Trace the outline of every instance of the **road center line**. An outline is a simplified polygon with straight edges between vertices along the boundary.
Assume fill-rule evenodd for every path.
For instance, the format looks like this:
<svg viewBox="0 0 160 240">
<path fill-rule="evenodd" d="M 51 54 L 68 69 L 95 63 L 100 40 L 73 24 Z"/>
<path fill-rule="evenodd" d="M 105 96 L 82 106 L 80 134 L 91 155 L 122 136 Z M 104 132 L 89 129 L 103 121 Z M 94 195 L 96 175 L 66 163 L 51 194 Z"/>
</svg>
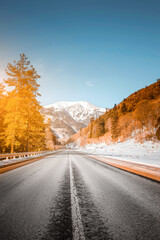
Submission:
<svg viewBox="0 0 160 240">
<path fill-rule="evenodd" d="M 83 227 L 82 220 L 80 212 L 80 209 L 78 201 L 76 186 L 75 187 L 74 180 L 73 172 L 72 169 L 71 160 L 69 157 L 69 163 L 70 175 L 70 179 L 71 197 L 71 204 L 72 220 L 73 238 L 73 240 L 85 240 L 85 237 Z"/>
</svg>

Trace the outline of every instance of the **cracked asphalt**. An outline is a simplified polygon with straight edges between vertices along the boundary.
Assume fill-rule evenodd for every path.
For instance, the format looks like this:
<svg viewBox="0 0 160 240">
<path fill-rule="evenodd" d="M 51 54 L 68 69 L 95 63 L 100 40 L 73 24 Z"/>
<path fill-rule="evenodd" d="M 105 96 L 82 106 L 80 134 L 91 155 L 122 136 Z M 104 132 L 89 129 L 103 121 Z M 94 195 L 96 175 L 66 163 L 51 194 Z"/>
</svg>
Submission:
<svg viewBox="0 0 160 240">
<path fill-rule="evenodd" d="M 66 240 L 64 239 L 83 240 L 97 239 L 109 240 L 113 239 L 118 240 L 137 240 L 141 239 L 150 240 L 156 240 L 160 239 L 160 183 L 127 172 L 90 158 L 84 154 L 68 150 L 64 150 L 53 155 L 47 156 L 40 160 L 0 175 L 0 240 L 26 240 L 42 239 L 46 240 L 55 239 Z"/>
</svg>

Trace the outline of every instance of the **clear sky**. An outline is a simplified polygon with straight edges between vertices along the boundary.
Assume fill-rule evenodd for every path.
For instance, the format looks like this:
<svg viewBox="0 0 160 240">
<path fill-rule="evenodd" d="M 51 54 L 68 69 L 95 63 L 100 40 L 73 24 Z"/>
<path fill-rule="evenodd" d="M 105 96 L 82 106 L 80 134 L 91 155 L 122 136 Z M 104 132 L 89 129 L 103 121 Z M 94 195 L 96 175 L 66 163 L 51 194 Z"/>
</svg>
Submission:
<svg viewBox="0 0 160 240">
<path fill-rule="evenodd" d="M 42 77 L 40 81 L 41 87 L 39 92 L 43 95 L 40 99 L 42 105 L 50 104 L 56 101 L 76 101 L 83 100 L 88 101 L 95 105 L 103 107 L 111 107 L 116 103 L 118 103 L 133 92 L 154 82 L 160 77 L 160 0 L 69 0 L 29 0 L 25 1 L 19 0 L 0 0 L 0 78 L 2 79 L 4 75 L 4 69 L 8 62 L 12 62 L 19 59 L 19 54 L 24 52 Z"/>
</svg>

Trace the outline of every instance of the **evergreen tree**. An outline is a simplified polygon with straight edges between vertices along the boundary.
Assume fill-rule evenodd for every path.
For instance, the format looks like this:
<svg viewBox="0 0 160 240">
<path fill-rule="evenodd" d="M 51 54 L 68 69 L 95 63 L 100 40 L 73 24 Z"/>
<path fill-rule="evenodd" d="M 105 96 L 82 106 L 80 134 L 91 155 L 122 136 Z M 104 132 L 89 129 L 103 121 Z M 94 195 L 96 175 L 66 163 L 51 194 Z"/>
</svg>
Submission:
<svg viewBox="0 0 160 240">
<path fill-rule="evenodd" d="M 160 128 L 159 126 L 156 132 L 156 136 L 159 141 L 160 139 Z"/>
<path fill-rule="evenodd" d="M 121 106 L 120 111 L 123 115 L 124 114 L 127 112 L 127 107 L 124 101 Z"/>
<path fill-rule="evenodd" d="M 5 94 L 5 87 L 3 82 L 1 82 L 0 85 L 0 116 L 2 116 L 2 115 L 5 111 L 5 107 L 7 100 L 7 96 Z"/>
<path fill-rule="evenodd" d="M 45 142 L 46 148 L 50 150 L 54 150 L 54 147 L 57 143 L 56 136 L 54 135 L 52 129 L 51 131 L 50 122 L 51 122 L 49 118 L 47 121 L 47 123 L 45 129 L 45 134 L 46 132 L 45 137 Z"/>
<path fill-rule="evenodd" d="M 6 103 L 6 96 L 4 95 L 5 89 L 4 84 L 2 83 L 0 83 L 0 152 L 3 152 L 5 147 L 4 140 L 4 121 L 5 109 L 4 107 Z"/>
<path fill-rule="evenodd" d="M 98 138 L 103 135 L 105 134 L 105 123 L 104 118 L 100 117 L 98 120 L 96 131 L 96 137 L 98 137 Z"/>
<path fill-rule="evenodd" d="M 5 82 L 9 87 L 13 87 L 13 91 L 9 92 L 8 102 L 6 108 L 6 113 L 4 121 L 5 125 L 6 146 L 10 147 L 11 151 L 12 152 L 20 150 L 27 151 L 39 150 L 43 149 L 44 145 L 45 129 L 44 124 L 44 120 L 42 116 L 39 111 L 41 107 L 36 97 L 40 95 L 38 92 L 39 85 L 37 81 L 40 77 L 37 72 L 27 59 L 26 54 L 22 54 L 19 61 L 14 61 L 14 64 L 8 63 L 6 70 L 6 74 L 8 75 L 8 79 L 5 80 Z"/>
<path fill-rule="evenodd" d="M 114 107 L 112 111 L 111 118 L 111 134 L 112 134 L 111 136 L 114 141 L 117 141 L 119 135 L 118 122 L 119 119 L 118 114 L 117 107 L 115 104 Z"/>
<path fill-rule="evenodd" d="M 1 108 L 1 103 L 3 102 L 1 102 L 4 96 L 4 92 L 5 88 L 3 82 L 1 82 L 0 85 L 0 106 Z"/>
<path fill-rule="evenodd" d="M 160 139 L 160 116 L 157 120 L 156 127 L 157 128 L 156 132 L 156 136 L 159 141 Z"/>
<path fill-rule="evenodd" d="M 89 134 L 89 138 L 93 138 L 93 126 L 94 118 L 93 116 L 90 120 Z"/>
<path fill-rule="evenodd" d="M 13 91 L 9 93 L 8 100 L 8 102 L 6 106 L 6 113 L 4 119 L 4 123 L 5 129 L 4 133 L 5 137 L 6 147 L 10 147 L 11 149 L 11 153 L 13 153 L 15 148 L 16 149 L 21 145 L 20 140 L 22 132 L 21 129 L 23 125 L 23 119 L 21 116 L 21 103 L 19 97 L 15 94 L 15 90 L 13 90 Z"/>
</svg>

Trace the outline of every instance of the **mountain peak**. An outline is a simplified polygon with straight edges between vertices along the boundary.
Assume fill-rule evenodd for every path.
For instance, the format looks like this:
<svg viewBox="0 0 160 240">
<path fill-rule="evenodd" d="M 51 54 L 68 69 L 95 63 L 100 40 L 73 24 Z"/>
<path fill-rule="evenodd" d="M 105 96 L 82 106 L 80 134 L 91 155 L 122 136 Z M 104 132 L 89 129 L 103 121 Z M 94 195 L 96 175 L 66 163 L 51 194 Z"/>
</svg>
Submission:
<svg viewBox="0 0 160 240">
<path fill-rule="evenodd" d="M 52 104 L 45 106 L 43 107 L 46 108 L 58 108 L 62 109 L 68 107 L 70 107 L 76 105 L 80 105 L 84 107 L 94 107 L 98 108 L 97 107 L 90 103 L 86 101 L 58 101 L 60 102 L 56 102 Z M 102 108 L 100 109 L 105 109 L 103 108 Z"/>
<path fill-rule="evenodd" d="M 51 127 L 59 139 L 71 137 L 70 136 L 75 133 L 82 128 L 88 125 L 89 122 L 91 117 L 97 118 L 101 115 L 105 113 L 106 109 L 105 108 L 97 107 L 86 101 L 75 101 L 71 102 L 65 101 L 59 101 L 61 102 L 56 102 L 50 105 L 44 106 L 43 111 L 46 116 L 46 117 L 51 119 Z"/>
</svg>

